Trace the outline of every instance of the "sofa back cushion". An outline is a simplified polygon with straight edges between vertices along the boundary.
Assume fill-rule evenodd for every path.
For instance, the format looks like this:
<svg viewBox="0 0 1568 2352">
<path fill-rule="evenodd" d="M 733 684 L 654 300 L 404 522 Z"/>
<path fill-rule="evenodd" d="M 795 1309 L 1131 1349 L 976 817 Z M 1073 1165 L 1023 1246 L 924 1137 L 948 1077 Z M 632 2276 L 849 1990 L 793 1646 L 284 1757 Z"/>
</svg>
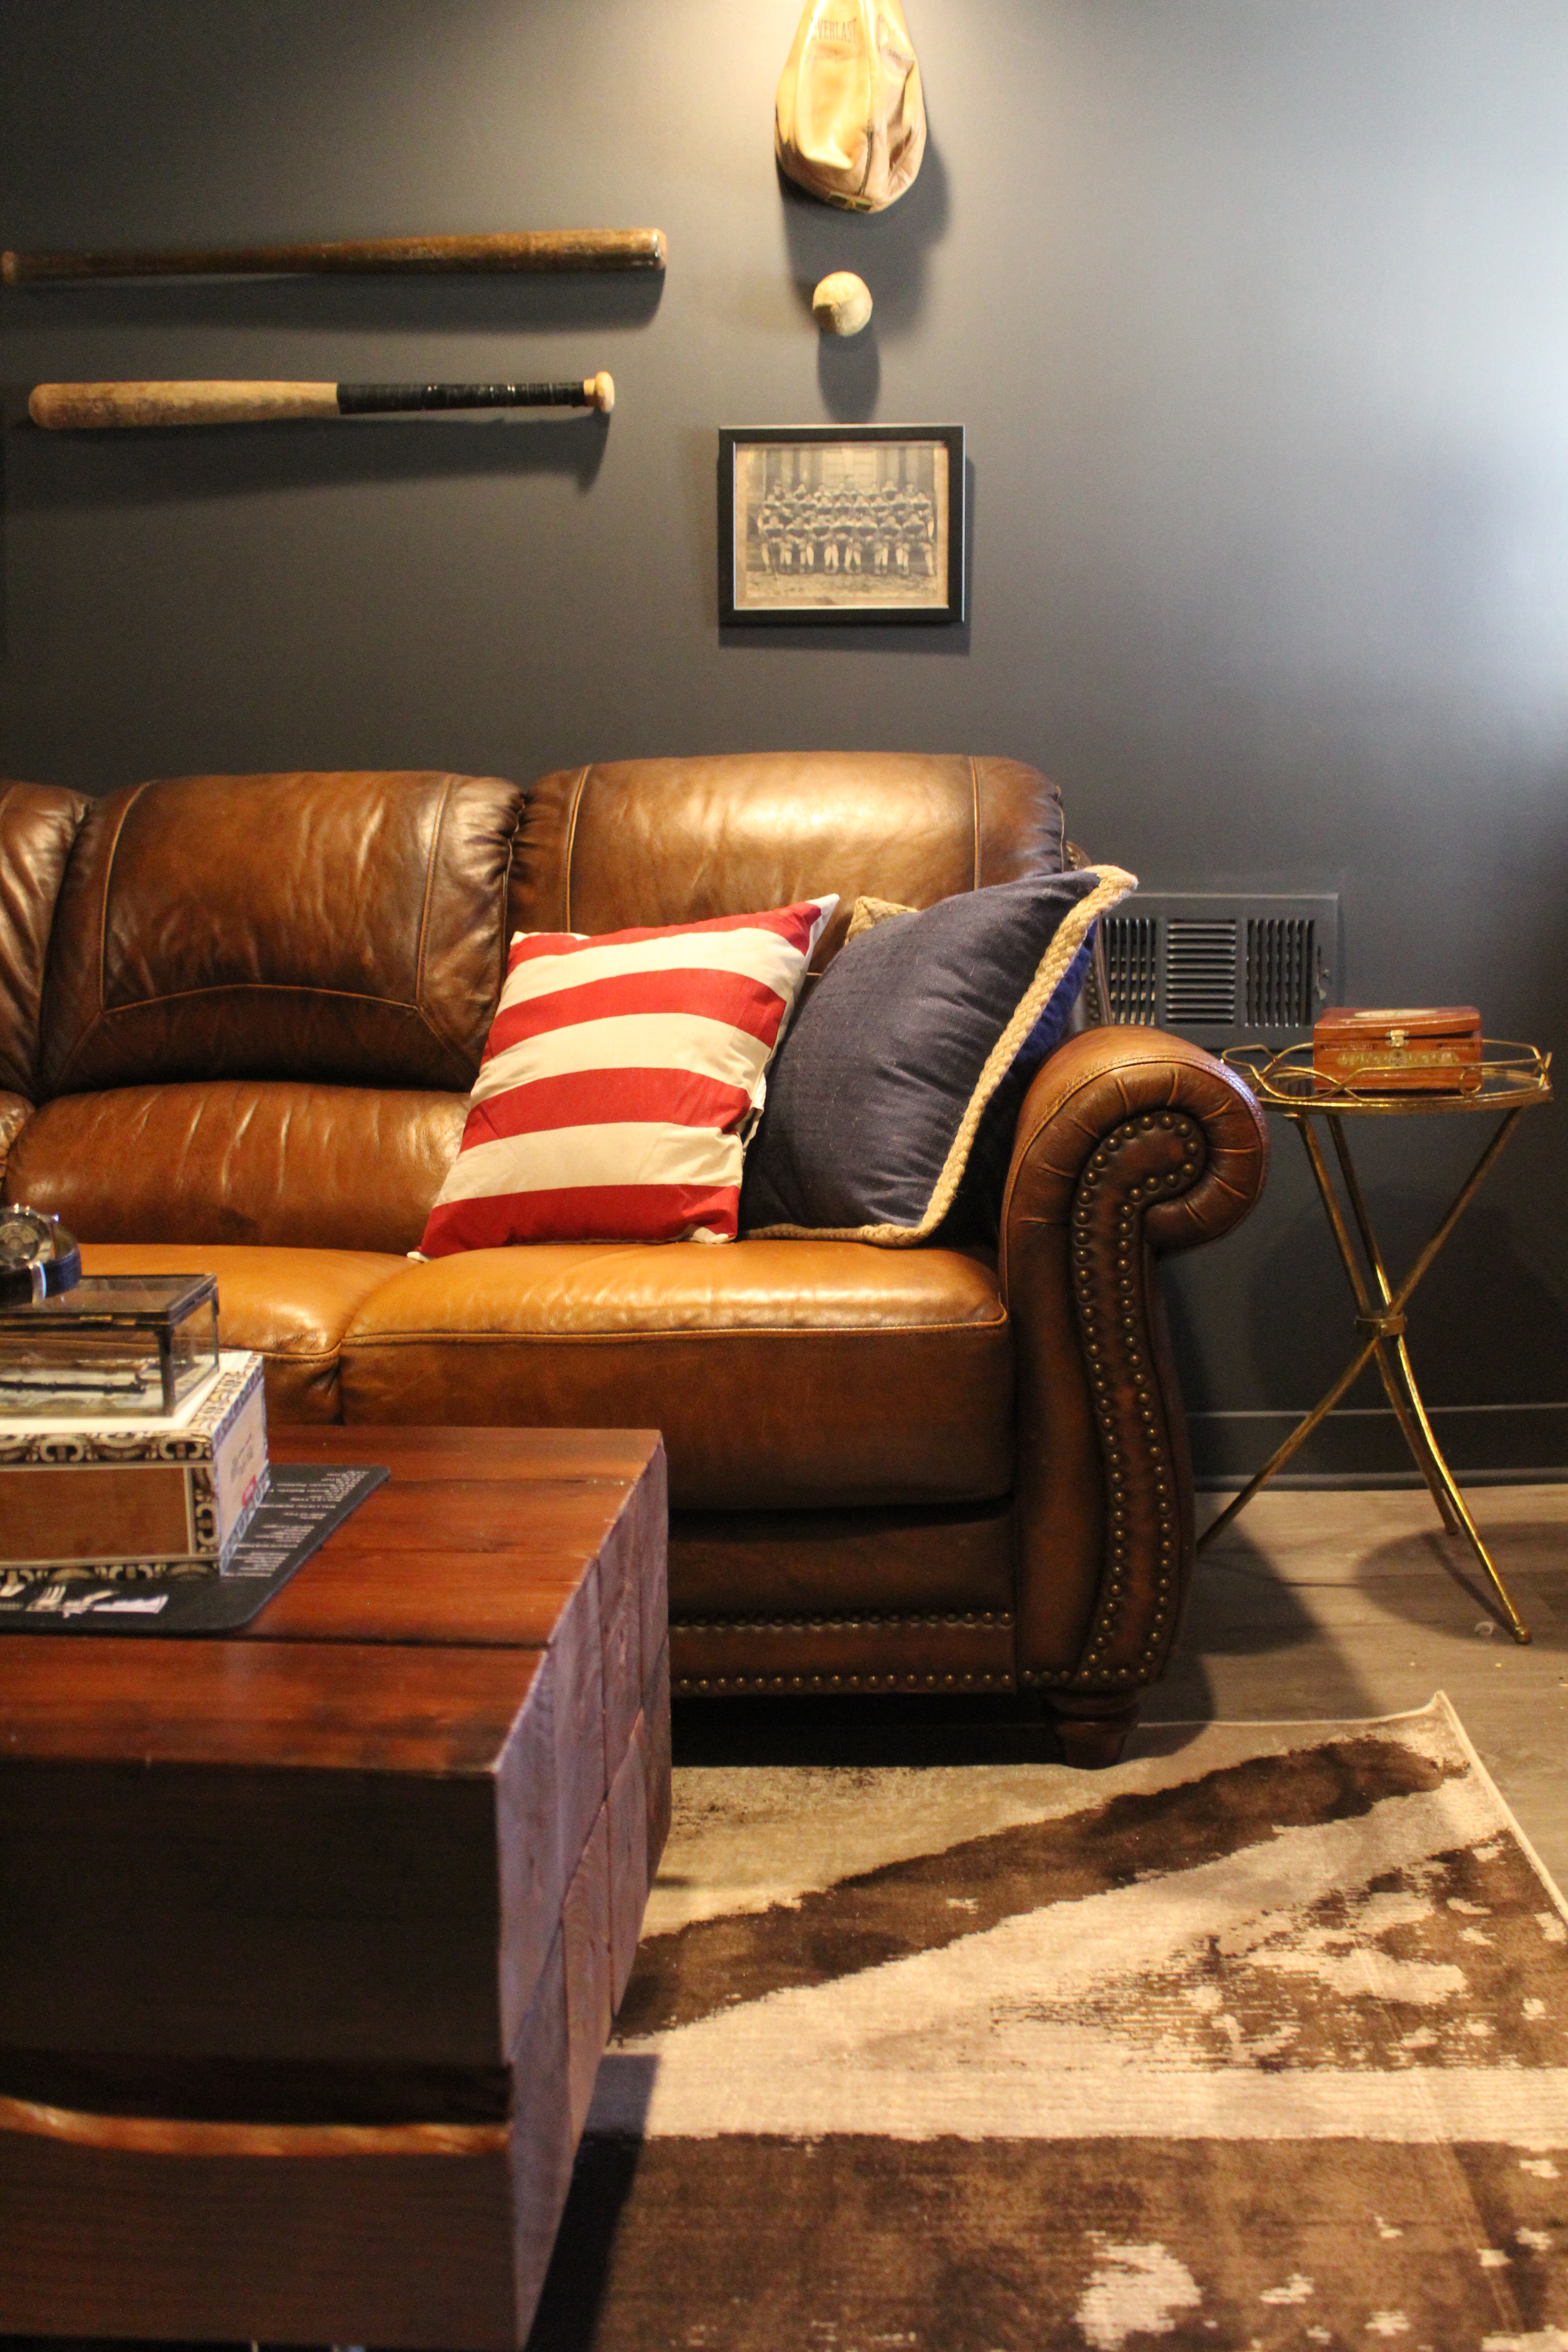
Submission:
<svg viewBox="0 0 1568 2352">
<path fill-rule="evenodd" d="M 507 877 L 522 794 L 504 781 L 422 772 L 363 772 L 184 777 L 128 787 L 95 805 L 81 830 L 59 897 L 44 1001 L 39 1080 L 45 1096 L 193 1079 L 276 1077 L 354 1086 L 466 1089 L 476 1072 L 505 968 Z"/>
<path fill-rule="evenodd" d="M 6 1195 L 54 1213 L 83 1242 L 306 1247 L 406 1253 L 417 1246 L 428 1212 L 461 1139 L 468 1097 L 457 1093 L 234 1079 L 117 1088 L 57 1097 L 27 1122 L 13 1149 L 5 1175 Z"/>
<path fill-rule="evenodd" d="M 48 945 L 59 892 L 72 847 L 91 804 L 85 798 L 58 787 L 0 778 L 0 1091 L 37 1099 L 40 1010 Z"/>
<path fill-rule="evenodd" d="M 1064 822 L 1058 791 L 1037 770 L 1012 760 L 909 753 L 777 752 L 627 761 L 559 772 L 542 778 L 530 792 L 511 884 L 511 929 L 595 933 L 705 919 L 837 892 L 840 905 L 813 960 L 819 971 L 841 945 L 857 898 L 866 894 L 916 908 L 982 885 L 1062 870 Z"/>
</svg>

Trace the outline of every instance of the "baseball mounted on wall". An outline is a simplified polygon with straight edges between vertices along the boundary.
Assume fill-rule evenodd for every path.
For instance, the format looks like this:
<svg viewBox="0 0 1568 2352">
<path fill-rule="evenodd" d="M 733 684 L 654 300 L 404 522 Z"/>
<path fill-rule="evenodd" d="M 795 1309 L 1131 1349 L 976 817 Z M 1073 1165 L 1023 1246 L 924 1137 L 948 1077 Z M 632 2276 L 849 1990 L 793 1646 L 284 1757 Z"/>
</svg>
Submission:
<svg viewBox="0 0 1568 2352">
<path fill-rule="evenodd" d="M 816 287 L 812 299 L 813 315 L 823 332 L 841 337 L 851 337 L 860 332 L 871 318 L 873 301 L 869 289 L 859 276 L 850 271 L 834 271 L 824 278 Z"/>
</svg>

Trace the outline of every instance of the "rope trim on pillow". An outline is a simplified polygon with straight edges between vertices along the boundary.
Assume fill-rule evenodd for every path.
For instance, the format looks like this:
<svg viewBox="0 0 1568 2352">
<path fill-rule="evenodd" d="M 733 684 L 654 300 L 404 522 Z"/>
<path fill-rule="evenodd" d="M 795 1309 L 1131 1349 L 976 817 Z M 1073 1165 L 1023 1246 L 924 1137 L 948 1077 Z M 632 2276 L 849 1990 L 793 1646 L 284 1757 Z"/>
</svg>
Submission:
<svg viewBox="0 0 1568 2352">
<path fill-rule="evenodd" d="M 783 1223 L 752 1229 L 746 1238 L 838 1239 L 867 1242 L 887 1246 L 914 1246 L 930 1237 L 953 1203 L 984 1110 L 1098 920 L 1137 888 L 1137 877 L 1113 866 L 1098 866 L 1098 886 L 1065 915 L 1031 982 L 985 1061 L 921 1222 L 913 1227 L 885 1223 L 834 1228 Z"/>
<path fill-rule="evenodd" d="M 865 895 L 857 898 L 845 937 L 846 945 L 864 933 L 895 916 L 920 911 L 911 906 Z"/>
</svg>

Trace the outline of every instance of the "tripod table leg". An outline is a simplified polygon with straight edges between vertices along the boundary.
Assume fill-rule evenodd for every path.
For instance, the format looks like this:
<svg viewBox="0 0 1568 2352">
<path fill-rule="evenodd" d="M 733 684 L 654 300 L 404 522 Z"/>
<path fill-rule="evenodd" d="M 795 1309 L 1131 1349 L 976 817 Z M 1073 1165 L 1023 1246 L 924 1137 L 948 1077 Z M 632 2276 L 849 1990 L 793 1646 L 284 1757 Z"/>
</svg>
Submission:
<svg viewBox="0 0 1568 2352">
<path fill-rule="evenodd" d="M 1295 1117 L 1336 1246 L 1355 1299 L 1362 1345 L 1331 1387 L 1243 1490 L 1204 1531 L 1195 1549 L 1203 1549 L 1289 1459 L 1373 1360 L 1412 1457 L 1422 1473 L 1447 1532 L 1464 1537 L 1497 1597 L 1509 1629 L 1521 1644 L 1531 1640 L 1471 1517 L 1436 1438 L 1411 1366 L 1405 1338 L 1405 1307 L 1514 1130 L 1522 1109 L 1515 1107 L 1504 1117 L 1449 1208 L 1396 1289 L 1392 1288 L 1339 1116 L 1326 1115 L 1348 1199 L 1376 1291 L 1369 1286 L 1310 1115 Z"/>
<path fill-rule="evenodd" d="M 1302 1123 L 1302 1136 L 1357 1302 L 1360 1328 L 1378 1330 L 1380 1342 L 1393 1341 L 1404 1357 L 1405 1372 L 1410 1373 L 1405 1344 L 1405 1318 L 1393 1307 L 1394 1295 L 1340 1117 L 1331 1116 L 1328 1120 L 1346 1192 L 1384 1312 L 1379 1318 L 1355 1262 L 1349 1237 L 1331 1192 L 1327 1172 L 1309 1125 Z M 1446 1466 L 1429 1445 L 1430 1431 L 1424 1415 L 1414 1415 L 1403 1385 L 1390 1361 L 1388 1346 L 1380 1343 L 1376 1350 L 1376 1364 L 1387 1398 L 1410 1453 L 1424 1478 L 1447 1531 L 1460 1533 L 1462 1525 L 1448 1499 Z"/>
<path fill-rule="evenodd" d="M 1426 1450 L 1442 1483 L 1451 1517 L 1451 1530 L 1463 1535 L 1497 1597 L 1515 1642 L 1526 1645 L 1533 1639 L 1530 1628 L 1521 1620 L 1505 1585 L 1484 1544 L 1436 1442 L 1415 1379 L 1406 1347 L 1402 1339 L 1396 1345 L 1396 1357 L 1412 1412 L 1419 1424 Z"/>
</svg>

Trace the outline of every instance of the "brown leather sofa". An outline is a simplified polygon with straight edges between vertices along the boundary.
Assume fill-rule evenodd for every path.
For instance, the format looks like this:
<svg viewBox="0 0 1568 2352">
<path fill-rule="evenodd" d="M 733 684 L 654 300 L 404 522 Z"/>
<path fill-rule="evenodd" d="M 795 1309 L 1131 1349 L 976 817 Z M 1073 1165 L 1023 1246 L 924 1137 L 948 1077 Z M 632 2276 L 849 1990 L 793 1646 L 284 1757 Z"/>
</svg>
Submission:
<svg viewBox="0 0 1568 2352">
<path fill-rule="evenodd" d="M 47 785 L 0 785 L 0 1132 L 5 1196 L 56 1212 L 83 1238 L 89 1270 L 203 1266 L 217 1273 L 225 1339 L 262 1351 L 274 1421 L 659 1426 L 671 1465 L 673 1667 L 678 1692 L 1038 1692 L 1076 1760 L 1109 1761 L 1169 1654 L 1193 1560 L 1191 1479 L 1154 1261 L 1226 1232 L 1263 1182 L 1267 1137 L 1251 1097 L 1202 1050 L 1149 1029 L 1091 1027 L 1061 1045 L 1037 1078 L 1019 1118 L 998 1250 L 742 1239 L 734 1247 L 550 1245 L 408 1262 L 457 1142 L 514 927 L 600 931 L 764 908 L 831 889 L 841 902 L 817 961 L 836 952 L 858 894 L 916 904 L 1063 863 L 1060 800 L 1037 771 L 1006 760 L 786 754 L 625 762 L 548 775 L 528 793 L 497 779 L 384 772 L 189 778 L 134 786 L 94 804 Z"/>
</svg>

